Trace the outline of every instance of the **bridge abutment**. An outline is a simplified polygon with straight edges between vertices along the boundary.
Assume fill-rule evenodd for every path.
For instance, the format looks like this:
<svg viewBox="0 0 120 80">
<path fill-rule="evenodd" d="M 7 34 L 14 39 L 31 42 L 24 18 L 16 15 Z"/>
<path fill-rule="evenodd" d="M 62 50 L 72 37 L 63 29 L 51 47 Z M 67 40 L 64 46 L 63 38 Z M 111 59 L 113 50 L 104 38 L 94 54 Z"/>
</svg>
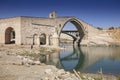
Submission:
<svg viewBox="0 0 120 80">
<path fill-rule="evenodd" d="M 80 37 L 79 36 L 73 40 L 73 45 L 76 46 L 80 46 Z"/>
</svg>

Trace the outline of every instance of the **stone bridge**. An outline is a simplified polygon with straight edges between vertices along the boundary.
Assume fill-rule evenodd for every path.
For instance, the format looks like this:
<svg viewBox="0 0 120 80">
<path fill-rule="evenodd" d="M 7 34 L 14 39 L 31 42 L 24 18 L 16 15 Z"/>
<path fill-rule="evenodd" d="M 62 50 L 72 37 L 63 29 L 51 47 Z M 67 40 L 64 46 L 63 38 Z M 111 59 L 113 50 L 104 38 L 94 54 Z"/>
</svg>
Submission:
<svg viewBox="0 0 120 80">
<path fill-rule="evenodd" d="M 85 35 L 81 34 L 78 34 L 80 33 L 76 30 L 63 30 L 62 33 L 66 34 L 72 37 L 73 39 L 73 44 L 77 46 L 79 46 L 80 41 L 81 43 L 82 37 L 83 36 Z"/>
<path fill-rule="evenodd" d="M 62 30 L 61 32 L 66 34 L 72 37 L 72 38 L 76 38 L 77 34 L 78 36 L 79 34 L 77 30 Z"/>
<path fill-rule="evenodd" d="M 19 45 L 46 45 L 55 46 L 59 46 L 60 35 L 64 26 L 69 22 L 70 22 L 75 25 L 79 34 L 80 34 L 79 36 L 81 41 L 77 44 L 84 45 L 100 45 L 98 44 L 108 45 L 113 42 L 113 40 L 107 32 L 101 31 L 85 22 L 75 17 L 58 17 L 56 13 L 55 12 L 51 12 L 53 13 L 50 13 L 49 18 L 31 17 L 26 16 L 14 17 L 10 18 L 0 19 L 0 43 L 3 44 L 9 44 L 13 43 Z"/>
</svg>

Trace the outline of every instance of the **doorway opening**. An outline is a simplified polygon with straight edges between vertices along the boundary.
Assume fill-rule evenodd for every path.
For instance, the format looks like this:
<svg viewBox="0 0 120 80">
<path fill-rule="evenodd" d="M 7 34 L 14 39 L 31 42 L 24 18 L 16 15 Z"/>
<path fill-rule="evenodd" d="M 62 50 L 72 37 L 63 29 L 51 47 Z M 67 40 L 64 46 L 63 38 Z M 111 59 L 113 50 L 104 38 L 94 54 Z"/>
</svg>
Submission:
<svg viewBox="0 0 120 80">
<path fill-rule="evenodd" d="M 5 44 L 15 44 L 15 31 L 12 27 L 8 27 L 5 31 Z"/>
</svg>

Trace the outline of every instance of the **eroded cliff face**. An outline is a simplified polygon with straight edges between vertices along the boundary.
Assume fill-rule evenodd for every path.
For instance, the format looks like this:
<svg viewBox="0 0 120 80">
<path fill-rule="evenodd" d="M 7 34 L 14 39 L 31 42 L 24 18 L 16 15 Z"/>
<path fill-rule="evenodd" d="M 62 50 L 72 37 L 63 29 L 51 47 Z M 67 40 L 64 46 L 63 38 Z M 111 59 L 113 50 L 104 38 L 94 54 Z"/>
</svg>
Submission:
<svg viewBox="0 0 120 80">
<path fill-rule="evenodd" d="M 107 32 L 113 40 L 113 42 L 111 43 L 115 44 L 120 45 L 120 29 L 116 29 L 112 30 L 106 30 L 106 34 Z"/>
<path fill-rule="evenodd" d="M 101 30 L 101 32 L 94 36 L 89 36 L 88 41 L 88 43 L 86 44 L 91 45 L 96 45 L 100 46 L 98 45 L 111 46 L 120 46 L 120 29 L 115 29 L 113 30 Z"/>
</svg>

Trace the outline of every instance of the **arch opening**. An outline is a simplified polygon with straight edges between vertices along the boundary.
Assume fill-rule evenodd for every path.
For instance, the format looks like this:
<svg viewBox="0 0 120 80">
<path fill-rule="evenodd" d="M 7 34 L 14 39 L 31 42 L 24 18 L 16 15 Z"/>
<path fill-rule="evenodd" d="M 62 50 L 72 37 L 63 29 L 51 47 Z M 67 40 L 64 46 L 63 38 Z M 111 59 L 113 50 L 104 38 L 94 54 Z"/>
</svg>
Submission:
<svg viewBox="0 0 120 80">
<path fill-rule="evenodd" d="M 44 33 L 40 35 L 40 45 L 45 45 L 46 43 L 46 33 L 45 35 Z"/>
<path fill-rule="evenodd" d="M 61 39 L 62 38 L 61 35 L 62 33 L 67 34 L 63 36 L 65 37 L 65 41 L 64 42 L 66 42 L 69 41 L 68 39 L 70 39 L 67 36 L 71 37 L 70 41 L 73 42 L 73 44 L 80 45 L 81 42 L 84 36 L 84 30 L 83 30 L 83 27 L 82 24 L 79 21 L 76 20 L 70 20 L 66 22 L 65 24 L 62 26 L 59 36 L 60 36 L 60 44 L 62 39 Z M 66 35 L 68 35 L 66 36 Z"/>
<path fill-rule="evenodd" d="M 73 32 L 71 31 L 74 31 L 72 30 L 77 31 L 76 27 L 70 22 L 69 22 L 67 23 L 66 23 L 62 29 L 60 36 L 60 43 L 70 43 L 74 40 L 73 39 L 72 35 L 69 34 L 70 32 L 69 31 Z M 67 33 L 68 32 L 68 35 Z"/>
<path fill-rule="evenodd" d="M 15 36 L 15 31 L 12 27 L 8 27 L 5 31 L 5 44 L 15 44 L 15 38 L 16 34 Z"/>
</svg>

